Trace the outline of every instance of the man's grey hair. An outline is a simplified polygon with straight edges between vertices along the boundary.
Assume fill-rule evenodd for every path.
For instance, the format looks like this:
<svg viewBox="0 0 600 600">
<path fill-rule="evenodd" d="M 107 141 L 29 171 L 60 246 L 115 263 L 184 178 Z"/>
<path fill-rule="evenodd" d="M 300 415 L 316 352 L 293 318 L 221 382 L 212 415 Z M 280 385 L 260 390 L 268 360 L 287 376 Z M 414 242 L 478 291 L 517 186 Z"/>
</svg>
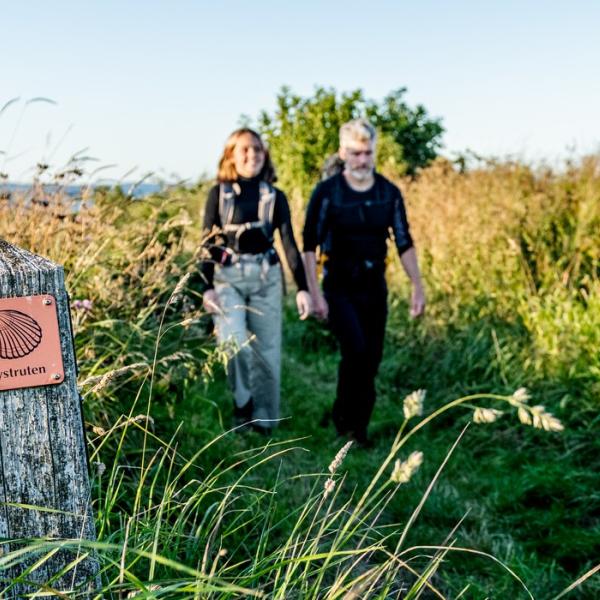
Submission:
<svg viewBox="0 0 600 600">
<path fill-rule="evenodd" d="M 347 143 L 352 141 L 367 142 L 371 142 L 375 144 L 377 135 L 374 127 L 366 118 L 358 118 L 347 122 L 340 127 L 339 138 L 340 147 L 344 147 Z"/>
</svg>

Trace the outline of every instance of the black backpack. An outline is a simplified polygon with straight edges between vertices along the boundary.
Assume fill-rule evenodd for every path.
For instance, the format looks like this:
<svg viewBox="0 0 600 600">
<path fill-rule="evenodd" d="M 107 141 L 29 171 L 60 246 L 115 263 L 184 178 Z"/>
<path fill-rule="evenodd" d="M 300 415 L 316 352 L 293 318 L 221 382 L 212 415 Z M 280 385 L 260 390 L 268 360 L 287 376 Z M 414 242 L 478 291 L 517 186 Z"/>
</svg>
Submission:
<svg viewBox="0 0 600 600">
<path fill-rule="evenodd" d="M 317 226 L 317 238 L 321 255 L 330 256 L 332 251 L 333 233 L 336 224 L 351 226 L 359 226 L 363 224 L 385 228 L 392 227 L 395 216 L 395 205 L 397 198 L 397 194 L 393 186 L 377 173 L 375 175 L 374 198 L 365 202 L 344 202 L 341 170 L 331 177 L 331 193 L 323 199 Z M 357 244 L 363 236 L 357 235 Z"/>
<path fill-rule="evenodd" d="M 252 229 L 260 229 L 271 244 L 273 242 L 274 230 L 274 214 L 276 199 L 276 192 L 272 185 L 264 181 L 260 181 L 259 188 L 259 194 L 258 217 L 256 221 L 237 224 L 232 223 L 235 205 L 236 189 L 235 191 L 236 183 L 226 182 L 219 185 L 219 215 L 224 233 L 233 233 L 235 237 L 234 251 L 239 253 L 239 240 L 241 235 L 245 232 Z"/>
</svg>

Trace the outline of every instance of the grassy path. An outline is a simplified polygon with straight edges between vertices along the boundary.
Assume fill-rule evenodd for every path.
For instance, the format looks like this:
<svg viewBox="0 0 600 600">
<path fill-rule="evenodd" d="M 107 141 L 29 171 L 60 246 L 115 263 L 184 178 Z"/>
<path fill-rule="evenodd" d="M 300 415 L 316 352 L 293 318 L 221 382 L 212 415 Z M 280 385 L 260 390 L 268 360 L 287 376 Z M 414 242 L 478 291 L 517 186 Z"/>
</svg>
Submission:
<svg viewBox="0 0 600 600">
<path fill-rule="evenodd" d="M 600 440 L 594 435 L 590 409 L 571 413 L 563 408 L 573 392 L 565 381 L 526 381 L 520 361 L 528 341 L 516 325 L 488 321 L 443 331 L 433 325 L 408 323 L 402 301 L 393 300 L 385 355 L 378 380 L 378 400 L 369 431 L 376 444 L 372 450 L 351 449 L 341 470 L 346 474 L 339 498 L 341 502 L 361 494 L 386 456 L 402 419 L 402 400 L 412 389 L 428 389 L 425 414 L 458 397 L 476 392 L 510 393 L 526 383 L 534 395 L 532 404 L 543 403 L 566 423 L 563 434 L 552 434 L 520 425 L 515 415 L 507 414 L 491 425 L 471 424 L 441 476 L 408 537 L 408 545 L 442 545 L 455 526 L 464 519 L 452 539 L 456 545 L 487 552 L 506 563 L 524 579 L 537 599 L 558 593 L 593 564 L 600 553 L 600 502 L 596 473 L 600 468 Z M 330 338 L 315 323 L 301 324 L 288 311 L 285 329 L 282 396 L 282 422 L 265 452 L 287 451 L 254 472 L 250 480 L 263 489 L 277 489 L 273 510 L 272 540 L 287 538 L 294 521 L 287 518 L 297 510 L 344 442 L 336 437 L 332 426 L 325 428 L 318 426 L 323 413 L 330 405 L 335 391 L 337 355 Z M 411 450 L 422 450 L 426 458 L 417 476 L 396 495 L 378 521 L 381 526 L 405 523 L 452 444 L 473 415 L 471 410 L 459 408 L 442 416 L 418 434 L 402 452 L 404 459 Z M 518 597 L 522 591 L 505 571 L 487 559 L 458 554 L 449 556 L 436 581 L 453 598 L 469 583 L 465 598 Z M 221 373 L 207 389 L 190 389 L 176 413 L 184 418 L 184 453 L 222 433 L 231 419 L 230 399 Z M 214 460 L 264 445 L 266 440 L 257 434 L 228 435 L 212 449 Z M 600 597 L 600 582 L 589 581 L 578 597 Z M 482 402 L 481 406 L 497 406 L 492 402 Z"/>
</svg>

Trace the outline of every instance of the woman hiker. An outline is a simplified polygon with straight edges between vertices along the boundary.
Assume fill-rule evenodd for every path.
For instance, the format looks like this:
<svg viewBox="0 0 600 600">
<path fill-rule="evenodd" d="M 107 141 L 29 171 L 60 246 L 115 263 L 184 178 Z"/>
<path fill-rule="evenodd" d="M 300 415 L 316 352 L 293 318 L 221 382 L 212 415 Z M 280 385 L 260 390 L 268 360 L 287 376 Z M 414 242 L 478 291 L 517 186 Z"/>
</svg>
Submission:
<svg viewBox="0 0 600 600">
<path fill-rule="evenodd" d="M 267 434 L 279 421 L 282 308 L 282 272 L 277 253 L 273 246 L 275 229 L 279 231 L 287 262 L 298 288 L 296 303 L 300 319 L 305 320 L 311 312 L 311 302 L 302 260 L 294 238 L 288 202 L 283 192 L 273 186 L 276 176 L 268 151 L 259 134 L 249 128 L 240 128 L 228 137 L 218 168 L 217 183 L 209 192 L 206 204 L 203 225 L 204 238 L 201 271 L 205 284 L 203 299 L 204 308 L 213 315 L 219 343 L 226 347 L 229 357 L 226 374 L 234 396 L 234 422 L 239 426 L 246 424 L 259 432 Z"/>
</svg>

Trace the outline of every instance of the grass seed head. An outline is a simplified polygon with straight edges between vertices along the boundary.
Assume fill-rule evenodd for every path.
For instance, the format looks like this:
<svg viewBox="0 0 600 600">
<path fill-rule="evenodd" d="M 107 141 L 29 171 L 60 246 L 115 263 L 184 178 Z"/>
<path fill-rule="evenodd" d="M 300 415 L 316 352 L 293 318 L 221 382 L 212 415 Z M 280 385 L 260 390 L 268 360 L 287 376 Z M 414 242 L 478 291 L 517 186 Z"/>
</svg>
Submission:
<svg viewBox="0 0 600 600">
<path fill-rule="evenodd" d="M 422 389 L 418 389 L 407 395 L 403 402 L 403 410 L 406 421 L 415 416 L 421 416 L 423 413 L 423 405 L 426 394 L 426 390 Z"/>
<path fill-rule="evenodd" d="M 174 303 L 177 302 L 181 294 L 185 288 L 189 279 L 190 279 L 191 273 L 188 272 L 180 279 L 175 288 L 173 292 L 169 301 L 169 305 Z"/>
<path fill-rule="evenodd" d="M 528 391 L 525 387 L 521 387 L 516 390 L 512 395 L 510 399 L 510 403 L 515 406 L 519 406 L 527 403 L 531 396 Z"/>
<path fill-rule="evenodd" d="M 423 453 L 419 451 L 414 451 L 409 456 L 406 461 L 401 461 L 398 459 L 395 461 L 394 468 L 390 477 L 391 481 L 398 484 L 402 484 L 408 482 L 423 462 Z"/>
<path fill-rule="evenodd" d="M 537 405 L 530 407 L 526 405 L 523 405 L 518 407 L 518 417 L 521 423 L 525 425 L 529 425 L 539 429 L 544 429 L 545 431 L 558 432 L 563 431 L 564 427 L 559 419 L 546 410 L 543 405 Z"/>
<path fill-rule="evenodd" d="M 496 409 L 490 408 L 481 408 L 479 407 L 474 410 L 473 420 L 476 423 L 482 424 L 495 422 L 503 413 L 502 411 Z"/>
<path fill-rule="evenodd" d="M 134 372 L 145 371 L 149 370 L 149 365 L 144 362 L 139 362 L 115 369 L 98 376 L 90 376 L 81 383 L 81 387 L 93 386 L 90 391 L 97 393 L 103 389 L 116 379 L 122 375 Z"/>
<path fill-rule="evenodd" d="M 524 408 L 519 406 L 518 411 L 518 417 L 521 423 L 525 425 L 532 425 L 532 419 L 530 413 Z"/>
<path fill-rule="evenodd" d="M 540 405 L 537 405 L 531 408 L 531 414 L 534 427 L 548 431 L 558 432 L 563 430 L 564 428 L 560 420 L 555 417 L 550 413 L 546 411 L 544 406 Z"/>
<path fill-rule="evenodd" d="M 353 443 L 353 441 L 349 441 L 340 449 L 329 466 L 328 468 L 329 472 L 333 475 L 337 470 L 340 466 L 347 454 L 349 450 Z"/>
<path fill-rule="evenodd" d="M 564 431 L 564 427 L 559 419 L 555 417 L 550 413 L 545 413 L 542 417 L 542 424 L 543 428 L 547 431 L 556 432 Z"/>
<path fill-rule="evenodd" d="M 333 479 L 329 478 L 325 481 L 324 488 L 324 495 L 325 499 L 330 493 L 332 493 L 335 488 L 335 482 Z"/>
</svg>

